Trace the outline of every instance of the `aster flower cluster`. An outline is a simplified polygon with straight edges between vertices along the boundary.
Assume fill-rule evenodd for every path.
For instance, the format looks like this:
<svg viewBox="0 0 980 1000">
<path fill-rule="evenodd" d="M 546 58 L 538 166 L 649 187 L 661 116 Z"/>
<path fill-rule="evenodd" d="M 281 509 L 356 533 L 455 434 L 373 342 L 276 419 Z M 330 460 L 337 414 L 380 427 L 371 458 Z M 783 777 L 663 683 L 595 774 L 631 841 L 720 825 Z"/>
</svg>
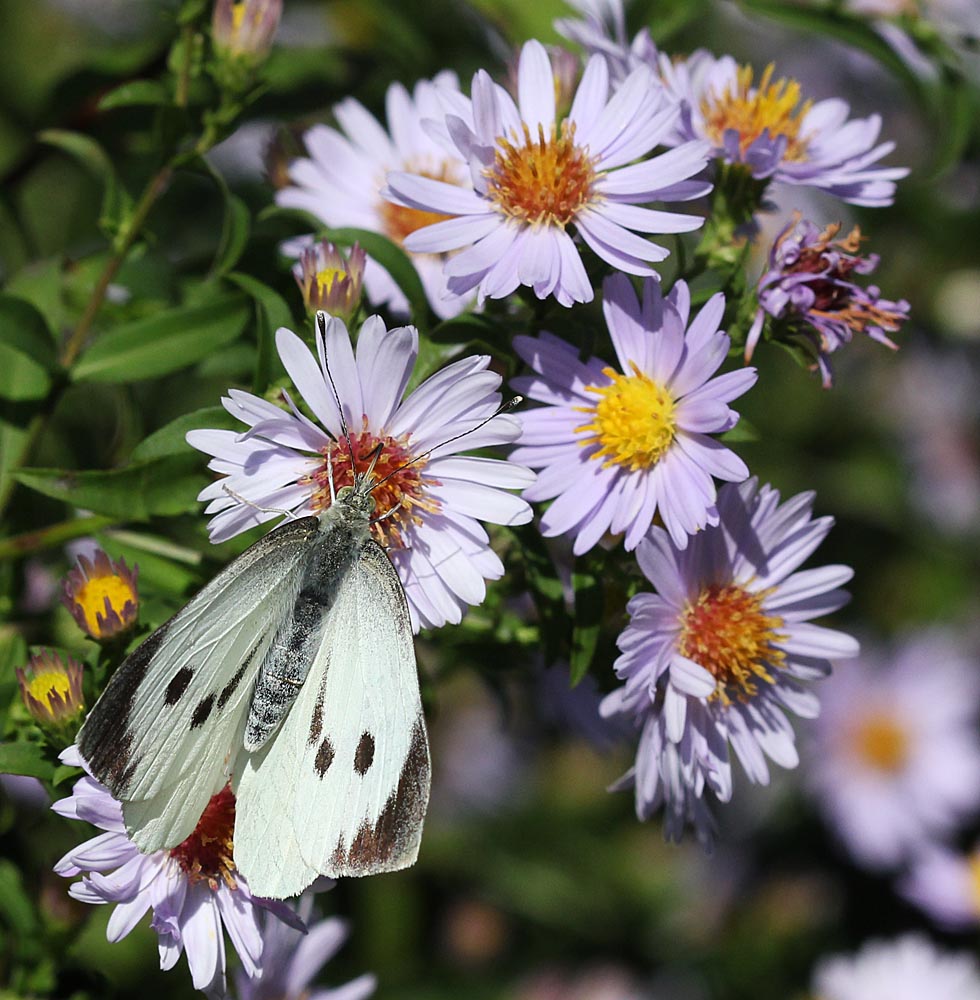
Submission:
<svg viewBox="0 0 980 1000">
<path fill-rule="evenodd" d="M 749 441 L 766 438 L 741 415 L 767 388 L 764 342 L 801 345 L 829 389 L 832 358 L 860 333 L 892 349 L 911 307 L 858 280 L 876 271 L 878 256 L 861 254 L 861 231 L 793 216 L 772 245 L 762 276 L 746 277 L 762 214 L 810 189 L 862 209 L 890 206 L 907 169 L 884 162 L 894 149 L 878 114 L 856 119 L 843 99 L 810 100 L 796 79 L 701 49 L 683 57 L 660 50 L 647 27 L 631 38 L 620 0 L 573 0 L 578 14 L 555 25 L 576 53 L 525 40 L 513 56 L 510 77 L 479 68 L 468 82 L 449 68 L 427 80 L 387 85 L 382 120 L 353 96 L 333 105 L 331 121 L 306 127 L 298 154 L 282 164 L 270 216 L 293 226 L 278 252 L 285 281 L 266 283 L 241 271 L 231 222 L 209 276 L 237 320 L 244 294 L 255 300 L 254 343 L 233 343 L 227 316 L 203 322 L 216 356 L 193 344 L 199 372 L 233 371 L 221 412 L 184 412 L 141 445 L 126 472 L 165 494 L 175 468 L 184 488 L 188 456 L 198 459 L 196 486 L 139 516 L 165 519 L 201 501 L 210 543 L 231 543 L 274 520 L 325 515 L 341 490 L 373 477 L 371 532 L 398 575 L 413 630 L 437 651 L 423 668 L 424 694 L 474 646 L 569 664 L 592 721 L 581 730 L 631 741 L 614 790 L 630 790 L 638 820 L 661 817 L 667 838 L 711 845 L 741 777 L 759 786 L 811 756 L 804 783 L 839 838 L 862 865 L 900 872 L 899 892 L 951 928 L 980 922 L 980 852 L 956 853 L 951 839 L 980 805 L 980 748 L 973 715 L 980 691 L 949 649 L 906 648 L 887 669 L 859 658 L 857 639 L 825 620 L 848 604 L 852 567 L 815 556 L 835 523 L 814 495 L 761 481 Z M 85 663 L 51 650 L 20 658 L 19 752 L 44 747 L 21 773 L 44 775 L 51 793 L 69 766 L 83 771 L 53 812 L 98 829 L 53 866 L 75 901 L 112 908 L 106 934 L 115 943 L 148 918 L 165 971 L 185 957 L 194 988 L 221 997 L 231 982 L 239 998 L 361 1000 L 375 991 L 373 975 L 318 993 L 310 983 L 347 936 L 343 920 L 316 920 L 312 891 L 295 906 L 254 896 L 235 859 L 234 823 L 240 766 L 258 771 L 285 723 L 250 757 L 234 733 L 217 792 L 194 785 L 205 808 L 180 844 L 141 854 L 116 802 L 73 746 L 87 703 L 153 626 L 164 643 L 168 619 L 193 586 L 170 565 L 205 567 L 196 550 L 141 536 L 152 598 L 141 605 L 138 570 L 100 550 L 68 570 L 61 595 Z M 283 11 L 280 0 L 218 0 L 210 30 L 209 71 L 221 101 L 202 118 L 216 135 L 256 85 Z M 359 781 L 373 766 L 396 774 L 391 799 L 374 804 L 348 852 L 369 854 L 384 837 L 412 774 L 374 751 L 386 734 L 364 732 L 351 762 Z M 245 622 L 232 645 L 241 668 L 187 709 L 196 749 L 221 728 L 220 708 L 233 696 L 248 708 Z M 873 947 L 858 959 L 831 961 L 815 975 L 820 1000 L 856 1000 L 887 981 Z M 895 948 L 909 974 L 971 984 L 975 970 L 937 958 L 911 938 Z M 182 119 L 197 98 L 193 24 L 171 56 Z M 212 660 L 195 650 L 170 678 L 153 677 L 169 710 Z M 336 756 L 321 715 L 325 689 L 306 728 L 320 781 Z M 77 480 L 97 506 L 114 477 L 45 480 L 48 495 Z M 138 690 L 155 662 L 145 645 L 122 673 Z M 124 497 L 112 496 L 109 536 L 125 550 Z M 108 382 L 129 376 L 96 352 L 87 365 Z M 153 357 L 147 380 L 167 367 L 166 348 L 137 345 Z M 98 302 L 68 352 L 90 341 Z M 121 766 L 146 769 L 145 744 Z M 364 794 L 353 783 L 339 810 Z"/>
</svg>

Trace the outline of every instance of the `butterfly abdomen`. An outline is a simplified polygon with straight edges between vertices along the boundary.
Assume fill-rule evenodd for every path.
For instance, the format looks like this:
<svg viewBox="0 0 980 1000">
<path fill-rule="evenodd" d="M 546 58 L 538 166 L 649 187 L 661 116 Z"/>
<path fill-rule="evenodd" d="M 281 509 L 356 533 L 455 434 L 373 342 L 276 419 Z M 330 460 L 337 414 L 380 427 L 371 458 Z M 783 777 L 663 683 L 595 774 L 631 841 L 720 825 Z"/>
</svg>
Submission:
<svg viewBox="0 0 980 1000">
<path fill-rule="evenodd" d="M 324 617 L 334 603 L 344 579 L 359 557 L 361 549 L 370 536 L 366 519 L 348 516 L 345 504 L 339 504 L 324 516 L 320 531 L 307 556 L 301 587 L 289 616 L 281 625 L 262 663 L 254 688 L 244 738 L 244 749 L 250 753 L 259 750 L 281 725 L 304 683 L 320 646 Z"/>
</svg>

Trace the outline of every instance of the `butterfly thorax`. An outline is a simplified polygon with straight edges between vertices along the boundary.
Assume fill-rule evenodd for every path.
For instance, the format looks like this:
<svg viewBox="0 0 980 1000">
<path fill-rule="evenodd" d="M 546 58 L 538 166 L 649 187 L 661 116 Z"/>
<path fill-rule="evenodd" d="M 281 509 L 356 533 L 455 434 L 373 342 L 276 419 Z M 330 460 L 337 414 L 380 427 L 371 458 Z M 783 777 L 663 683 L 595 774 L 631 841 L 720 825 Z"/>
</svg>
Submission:
<svg viewBox="0 0 980 1000">
<path fill-rule="evenodd" d="M 299 692 L 318 652 L 324 619 L 339 594 L 345 578 L 359 558 L 364 545 L 371 541 L 370 523 L 375 501 L 369 492 L 359 485 L 340 489 L 334 503 L 319 516 L 319 529 L 312 543 L 304 565 L 300 586 L 290 613 L 279 628 L 266 650 L 256 681 L 245 730 L 244 747 L 249 753 L 260 749 L 277 730 Z"/>
</svg>

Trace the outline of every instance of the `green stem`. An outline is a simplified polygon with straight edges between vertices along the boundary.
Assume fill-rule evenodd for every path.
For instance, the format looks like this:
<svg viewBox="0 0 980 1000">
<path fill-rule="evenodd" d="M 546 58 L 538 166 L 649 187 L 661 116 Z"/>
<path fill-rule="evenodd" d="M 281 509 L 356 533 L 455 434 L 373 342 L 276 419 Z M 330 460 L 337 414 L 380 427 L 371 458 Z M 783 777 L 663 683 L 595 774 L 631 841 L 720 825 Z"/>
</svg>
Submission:
<svg viewBox="0 0 980 1000">
<path fill-rule="evenodd" d="M 63 367 L 68 368 L 73 364 L 81 350 L 103 303 L 109 286 L 117 274 L 156 201 L 168 186 L 173 173 L 173 167 L 168 163 L 154 175 L 144 190 L 124 230 L 115 242 L 114 251 L 99 277 L 80 320 L 65 344 L 61 359 Z"/>
<path fill-rule="evenodd" d="M 44 528 L 0 540 L 0 559 L 13 558 L 42 550 L 59 546 L 73 539 L 86 536 L 117 523 L 117 519 L 99 515 L 77 518 L 51 525 Z"/>
</svg>

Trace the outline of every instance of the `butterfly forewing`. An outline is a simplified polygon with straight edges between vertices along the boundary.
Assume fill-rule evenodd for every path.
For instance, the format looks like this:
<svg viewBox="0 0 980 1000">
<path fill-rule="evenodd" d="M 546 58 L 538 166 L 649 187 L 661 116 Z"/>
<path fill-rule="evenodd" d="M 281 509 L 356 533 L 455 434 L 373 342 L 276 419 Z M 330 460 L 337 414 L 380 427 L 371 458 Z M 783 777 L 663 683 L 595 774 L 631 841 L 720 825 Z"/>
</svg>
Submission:
<svg viewBox="0 0 980 1000">
<path fill-rule="evenodd" d="M 310 870 L 331 876 L 364 875 L 404 868 L 416 860 L 429 790 L 430 766 L 408 608 L 396 571 L 380 546 L 368 539 L 324 620 L 319 650 L 305 685 L 276 738 L 246 762 L 239 782 L 235 837 L 236 862 L 255 894 L 273 897 L 291 896 L 309 884 Z"/>
<path fill-rule="evenodd" d="M 317 518 L 309 517 L 283 524 L 258 541 L 223 571 L 167 623 L 151 635 L 119 667 L 79 734 L 79 749 L 93 772 L 122 801 L 125 823 L 137 846 L 145 852 L 173 846 L 191 834 L 209 798 L 226 784 L 242 744 L 242 733 L 256 673 L 278 628 L 294 602 L 302 578 L 299 570 L 318 529 Z"/>
</svg>

